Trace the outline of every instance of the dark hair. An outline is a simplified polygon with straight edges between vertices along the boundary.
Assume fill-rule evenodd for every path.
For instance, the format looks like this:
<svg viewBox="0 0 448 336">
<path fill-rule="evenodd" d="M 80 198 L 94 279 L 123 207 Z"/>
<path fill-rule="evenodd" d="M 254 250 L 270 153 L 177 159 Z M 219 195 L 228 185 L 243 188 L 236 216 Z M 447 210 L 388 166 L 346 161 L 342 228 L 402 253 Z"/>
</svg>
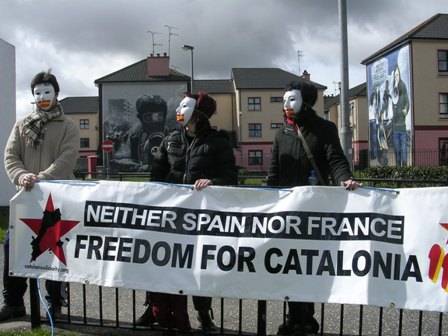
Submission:
<svg viewBox="0 0 448 336">
<path fill-rule="evenodd" d="M 140 115 L 147 112 L 161 112 L 161 111 L 166 113 L 167 109 L 167 103 L 160 96 L 156 95 L 152 96 L 148 95 L 142 95 L 137 99 L 136 104 L 136 108 L 138 115 Z"/>
<path fill-rule="evenodd" d="M 53 74 L 50 73 L 50 69 L 46 72 L 40 72 L 34 76 L 32 80 L 30 85 L 32 94 L 34 95 L 34 87 L 39 84 L 51 84 L 55 91 L 57 95 L 60 91 L 58 82 L 56 78 Z"/>
<path fill-rule="evenodd" d="M 295 90 L 299 90 L 301 93 L 303 101 L 306 104 L 310 107 L 312 107 L 315 103 L 317 99 L 317 88 L 313 85 L 304 81 L 293 81 L 287 85 L 286 90 L 287 91 Z"/>
<path fill-rule="evenodd" d="M 192 98 L 196 100 L 196 104 L 195 109 L 191 117 L 191 122 L 195 123 L 196 127 L 195 133 L 200 136 L 206 133 L 211 127 L 209 119 L 216 111 L 216 101 L 205 92 L 201 91 L 196 94 L 186 93 L 185 92 L 185 96 Z"/>
<path fill-rule="evenodd" d="M 210 118 L 216 111 L 216 101 L 205 92 L 201 91 L 197 92 L 199 93 L 193 94 L 189 93 L 185 93 L 185 96 L 192 98 L 196 100 L 196 105 L 195 109 L 203 113 L 205 117 Z"/>
</svg>

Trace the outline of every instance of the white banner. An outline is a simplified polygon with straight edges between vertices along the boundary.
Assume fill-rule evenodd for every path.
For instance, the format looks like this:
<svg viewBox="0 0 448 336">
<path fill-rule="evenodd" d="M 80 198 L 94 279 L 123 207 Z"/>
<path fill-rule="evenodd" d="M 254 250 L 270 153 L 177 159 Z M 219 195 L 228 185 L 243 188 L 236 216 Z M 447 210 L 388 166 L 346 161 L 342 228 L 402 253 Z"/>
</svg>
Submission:
<svg viewBox="0 0 448 336">
<path fill-rule="evenodd" d="M 301 187 L 290 189 L 266 189 L 223 187 L 209 187 L 199 192 L 185 186 L 156 183 L 52 181 L 38 183 L 31 192 L 20 192 L 11 200 L 11 241 L 10 260 L 11 270 L 15 275 L 164 292 L 223 297 L 362 304 L 385 306 L 392 304 L 398 307 L 424 310 L 447 311 L 448 258 L 445 254 L 448 235 L 448 188 L 401 189 L 397 192 L 361 188 L 351 193 L 339 187 Z"/>
</svg>

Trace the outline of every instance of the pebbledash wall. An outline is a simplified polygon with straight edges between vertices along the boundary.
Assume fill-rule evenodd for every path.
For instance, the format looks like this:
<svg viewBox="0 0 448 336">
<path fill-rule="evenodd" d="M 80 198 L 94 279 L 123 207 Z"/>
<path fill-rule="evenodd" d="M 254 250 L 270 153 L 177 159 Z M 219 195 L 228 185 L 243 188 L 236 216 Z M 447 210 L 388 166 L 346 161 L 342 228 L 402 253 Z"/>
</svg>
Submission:
<svg viewBox="0 0 448 336">
<path fill-rule="evenodd" d="M 448 41 L 429 40 L 431 41 L 414 41 L 412 49 L 414 62 L 413 67 L 414 103 L 414 117 L 415 121 L 414 128 L 414 165 L 419 166 L 437 166 L 440 164 L 444 164 L 441 159 L 442 152 L 439 146 L 440 140 L 448 138 L 448 118 L 440 114 L 440 107 L 439 94 L 444 94 L 448 93 L 448 73 L 439 71 L 437 60 L 437 55 L 439 50 L 448 50 Z"/>
<path fill-rule="evenodd" d="M 4 150 L 8 138 L 16 119 L 16 85 L 15 62 L 15 47 L 4 40 L 0 39 L 0 81 L 1 85 L 0 96 L 0 101 L 2 120 L 0 124 L 0 155 L 1 160 L 0 175 L 0 187 L 1 191 L 0 196 L 0 207 L 9 206 L 9 201 L 15 192 L 15 189 L 9 180 L 4 169 Z"/>
</svg>

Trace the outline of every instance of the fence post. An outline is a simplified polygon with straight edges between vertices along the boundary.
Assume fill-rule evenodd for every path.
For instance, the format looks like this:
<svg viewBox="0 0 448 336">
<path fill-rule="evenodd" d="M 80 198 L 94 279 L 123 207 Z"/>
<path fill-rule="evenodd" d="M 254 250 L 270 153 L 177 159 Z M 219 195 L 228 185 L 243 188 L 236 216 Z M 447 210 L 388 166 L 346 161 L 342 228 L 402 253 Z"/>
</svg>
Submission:
<svg viewBox="0 0 448 336">
<path fill-rule="evenodd" d="M 30 298 L 31 320 L 31 326 L 33 329 L 38 328 L 41 326 L 40 305 L 38 289 L 37 283 L 38 279 L 34 279 L 30 278 L 29 280 L 30 284 Z"/>
<path fill-rule="evenodd" d="M 260 336 L 266 336 L 267 329 L 266 322 L 266 301 L 264 300 L 259 300 L 258 303 L 257 322 L 257 335 Z"/>
</svg>

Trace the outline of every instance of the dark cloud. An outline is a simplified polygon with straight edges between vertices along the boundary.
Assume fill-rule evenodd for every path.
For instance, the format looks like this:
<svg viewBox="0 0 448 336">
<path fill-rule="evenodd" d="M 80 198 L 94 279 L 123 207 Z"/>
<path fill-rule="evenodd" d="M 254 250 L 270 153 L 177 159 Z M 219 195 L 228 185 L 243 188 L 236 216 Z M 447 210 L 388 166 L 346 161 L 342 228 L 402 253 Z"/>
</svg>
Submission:
<svg viewBox="0 0 448 336">
<path fill-rule="evenodd" d="M 181 49 L 183 43 L 195 46 L 195 74 L 200 77 L 217 78 L 229 78 L 232 67 L 265 67 L 280 66 L 288 70 L 298 72 L 297 49 L 302 51 L 301 67 L 311 71 L 314 80 L 331 87 L 333 81 L 339 80 L 339 49 L 338 0 L 234 0 L 218 1 L 196 0 L 94 0 L 38 0 L 2 0 L 0 4 L 0 25 L 1 37 L 16 46 L 18 90 L 27 90 L 29 81 L 35 72 L 50 67 L 63 77 L 62 91 L 67 95 L 97 94 L 93 80 L 146 57 L 152 49 L 150 36 L 146 31 L 153 30 L 163 34 L 156 36 L 156 42 L 165 44 L 156 52 L 167 51 L 167 24 L 176 27 L 171 46 L 171 64 L 180 71 L 189 74 L 189 54 Z M 365 75 L 364 67 L 358 63 L 389 42 L 437 12 L 445 10 L 443 1 L 429 0 L 422 2 L 418 0 L 348 0 L 349 52 L 351 79 L 354 85 L 363 80 Z"/>
</svg>

